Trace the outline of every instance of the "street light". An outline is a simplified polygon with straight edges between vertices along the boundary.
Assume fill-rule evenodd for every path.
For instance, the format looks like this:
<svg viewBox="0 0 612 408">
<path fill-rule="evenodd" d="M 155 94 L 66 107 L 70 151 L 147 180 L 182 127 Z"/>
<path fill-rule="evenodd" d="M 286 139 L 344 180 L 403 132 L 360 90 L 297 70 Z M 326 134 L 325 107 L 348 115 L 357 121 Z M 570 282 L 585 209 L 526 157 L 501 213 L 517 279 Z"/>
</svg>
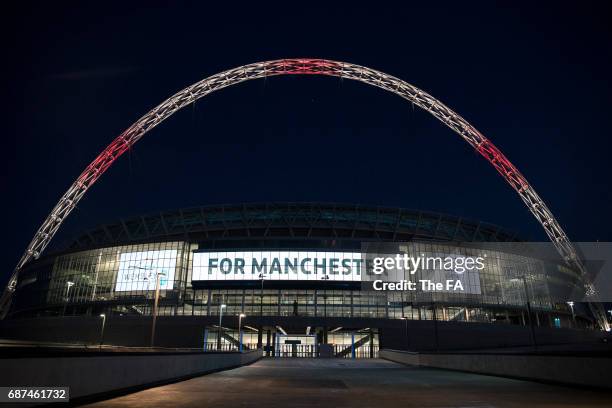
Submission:
<svg viewBox="0 0 612 408">
<path fill-rule="evenodd" d="M 572 301 L 568 301 L 567 303 L 571 309 L 573 323 L 575 324 L 575 320 L 574 306 L 574 302 Z"/>
<path fill-rule="evenodd" d="M 71 281 L 67 281 L 66 284 L 67 285 L 66 292 L 65 301 L 63 310 L 63 314 L 65 317 L 66 312 L 67 304 L 69 300 L 69 291 L 70 289 L 75 283 Z"/>
<path fill-rule="evenodd" d="M 66 282 L 67 286 L 67 291 L 66 296 L 68 297 L 69 290 L 75 283 L 71 281 L 68 281 Z"/>
<path fill-rule="evenodd" d="M 101 328 L 100 341 L 99 343 L 100 347 L 102 346 L 104 338 L 105 324 L 106 317 L 104 313 L 103 313 L 99 315 L 102 319 L 102 324 Z"/>
<path fill-rule="evenodd" d="M 241 352 L 243 351 L 243 347 L 241 327 L 241 322 L 242 318 L 246 318 L 246 316 L 244 313 L 240 313 L 239 316 L 239 324 L 238 329 L 239 333 L 239 351 Z"/>
<path fill-rule="evenodd" d="M 528 315 L 528 320 L 530 327 L 531 335 L 534 348 L 537 350 L 537 344 L 536 337 L 531 314 L 531 307 L 529 299 L 529 296 L 527 288 L 527 283 L 524 275 L 519 278 L 510 279 L 511 282 L 517 282 L 522 281 L 526 298 L 527 311 Z"/>
<path fill-rule="evenodd" d="M 408 317 L 404 315 L 400 318 L 405 321 L 405 336 L 406 346 L 406 350 L 409 350 L 408 331 Z"/>
<path fill-rule="evenodd" d="M 156 326 L 156 322 L 158 310 L 159 297 L 160 291 L 160 276 L 166 276 L 166 273 L 162 271 L 154 271 L 156 282 L 155 295 L 154 306 L 152 316 L 153 317 L 152 322 L 150 342 L 150 347 L 154 347 L 155 337 Z M 140 269 L 149 269 L 147 268 L 137 268 Z"/>
<path fill-rule="evenodd" d="M 261 347 L 262 345 L 263 322 L 263 298 L 264 280 L 265 276 L 264 276 L 263 272 L 259 274 L 259 278 L 261 282 L 260 303 L 260 323 L 258 329 L 258 347 Z"/>
<path fill-rule="evenodd" d="M 260 302 L 260 316 L 263 316 L 263 293 L 265 276 L 263 273 L 259 273 L 259 278 L 261 282 Z"/>
<path fill-rule="evenodd" d="M 221 303 L 219 307 L 219 330 L 217 338 L 217 350 L 220 351 L 221 347 L 221 341 L 222 327 L 222 323 L 223 309 L 226 308 L 226 304 Z"/>
<path fill-rule="evenodd" d="M 437 315 L 436 306 L 434 301 L 432 301 L 432 315 L 434 323 L 434 329 L 435 349 L 437 353 L 439 350 L 439 346 L 438 325 L 438 320 Z"/>
</svg>

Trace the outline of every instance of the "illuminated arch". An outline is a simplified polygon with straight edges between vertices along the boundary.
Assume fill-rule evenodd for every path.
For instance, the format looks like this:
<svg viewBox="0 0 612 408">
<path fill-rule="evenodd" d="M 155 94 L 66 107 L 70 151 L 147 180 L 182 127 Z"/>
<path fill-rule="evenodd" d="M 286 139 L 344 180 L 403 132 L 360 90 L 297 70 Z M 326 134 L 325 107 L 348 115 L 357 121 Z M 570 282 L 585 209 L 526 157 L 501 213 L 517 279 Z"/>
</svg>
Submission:
<svg viewBox="0 0 612 408">
<path fill-rule="evenodd" d="M 484 136 L 464 119 L 441 102 L 418 88 L 400 79 L 373 69 L 349 63 L 318 59 L 285 59 L 248 64 L 210 76 L 178 92 L 147 113 L 121 134 L 92 161 L 65 193 L 39 228 L 16 267 L 3 298 L 14 289 L 19 271 L 27 262 L 40 256 L 63 222 L 87 191 L 108 168 L 117 159 L 149 131 L 180 109 L 213 92 L 248 80 L 280 75 L 324 75 L 356 80 L 394 93 L 427 111 L 458 134 L 478 152 L 488 160 L 517 193 L 542 226 L 564 260 L 571 266 L 584 273 L 587 273 L 573 245 L 549 209 L 525 178 L 492 142 Z"/>
</svg>

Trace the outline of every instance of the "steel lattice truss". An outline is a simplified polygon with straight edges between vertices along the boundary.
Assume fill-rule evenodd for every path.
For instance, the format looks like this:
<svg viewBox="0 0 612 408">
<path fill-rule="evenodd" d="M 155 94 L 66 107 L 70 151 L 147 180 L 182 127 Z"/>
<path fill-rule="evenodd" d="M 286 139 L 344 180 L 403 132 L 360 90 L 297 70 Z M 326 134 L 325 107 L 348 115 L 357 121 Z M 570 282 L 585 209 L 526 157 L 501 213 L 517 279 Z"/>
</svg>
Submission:
<svg viewBox="0 0 612 408">
<path fill-rule="evenodd" d="M 108 168 L 116 160 L 148 132 L 180 109 L 215 91 L 249 80 L 280 75 L 327 75 L 359 81 L 394 93 L 427 111 L 458 134 L 478 152 L 488 160 L 517 193 L 541 225 L 567 264 L 584 274 L 587 282 L 586 270 L 573 245 L 554 216 L 527 180 L 496 146 L 463 118 L 441 102 L 422 90 L 398 78 L 373 69 L 349 63 L 318 59 L 287 59 L 255 63 L 228 70 L 206 78 L 178 92 L 147 113 L 122 133 L 92 161 L 65 193 L 39 228 L 15 269 L 3 298 L 10 297 L 10 292 L 14 291 L 19 270 L 29 261 L 39 257 L 64 221 L 87 191 Z M 588 284 L 587 293 L 594 293 L 592 286 Z M 2 308 L 7 300 L 3 299 Z"/>
</svg>

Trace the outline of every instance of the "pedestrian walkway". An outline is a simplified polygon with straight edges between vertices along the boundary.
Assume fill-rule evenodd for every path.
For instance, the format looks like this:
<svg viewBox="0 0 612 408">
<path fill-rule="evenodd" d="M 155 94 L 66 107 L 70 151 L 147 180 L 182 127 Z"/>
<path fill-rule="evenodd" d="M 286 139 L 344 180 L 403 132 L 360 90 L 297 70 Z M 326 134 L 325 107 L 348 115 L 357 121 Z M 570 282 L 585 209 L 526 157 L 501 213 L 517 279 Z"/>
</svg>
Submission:
<svg viewBox="0 0 612 408">
<path fill-rule="evenodd" d="M 535 407 L 611 407 L 612 393 L 563 387 L 496 377 L 424 368 L 408 367 L 380 359 L 296 359 L 263 359 L 251 365 L 203 376 L 173 384 L 157 387 L 90 405 L 90 407 L 173 407 L 235 407 L 280 408 L 303 407 L 313 408 L 330 407 L 373 407 L 377 408 L 432 407 L 510 407 L 514 408 Z"/>
</svg>

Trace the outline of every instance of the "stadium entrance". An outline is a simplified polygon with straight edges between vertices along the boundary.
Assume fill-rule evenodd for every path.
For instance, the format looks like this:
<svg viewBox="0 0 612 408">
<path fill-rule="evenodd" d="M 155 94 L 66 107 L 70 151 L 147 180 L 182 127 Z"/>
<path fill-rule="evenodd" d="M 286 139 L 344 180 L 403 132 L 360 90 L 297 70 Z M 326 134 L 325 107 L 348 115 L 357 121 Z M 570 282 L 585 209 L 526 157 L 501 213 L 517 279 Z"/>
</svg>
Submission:
<svg viewBox="0 0 612 408">
<path fill-rule="evenodd" d="M 261 347 L 264 351 L 264 356 L 272 358 L 312 358 L 316 357 L 329 358 L 378 358 L 379 338 L 378 329 L 366 328 L 349 328 L 337 327 L 333 328 L 323 327 L 307 327 L 301 332 L 285 330 L 282 326 L 264 327 L 260 330 L 250 326 L 245 326 L 240 332 L 235 328 L 220 327 L 216 325 L 208 327 L 204 331 L 204 342 L 203 347 L 205 351 L 243 351 L 255 349 Z"/>
</svg>

